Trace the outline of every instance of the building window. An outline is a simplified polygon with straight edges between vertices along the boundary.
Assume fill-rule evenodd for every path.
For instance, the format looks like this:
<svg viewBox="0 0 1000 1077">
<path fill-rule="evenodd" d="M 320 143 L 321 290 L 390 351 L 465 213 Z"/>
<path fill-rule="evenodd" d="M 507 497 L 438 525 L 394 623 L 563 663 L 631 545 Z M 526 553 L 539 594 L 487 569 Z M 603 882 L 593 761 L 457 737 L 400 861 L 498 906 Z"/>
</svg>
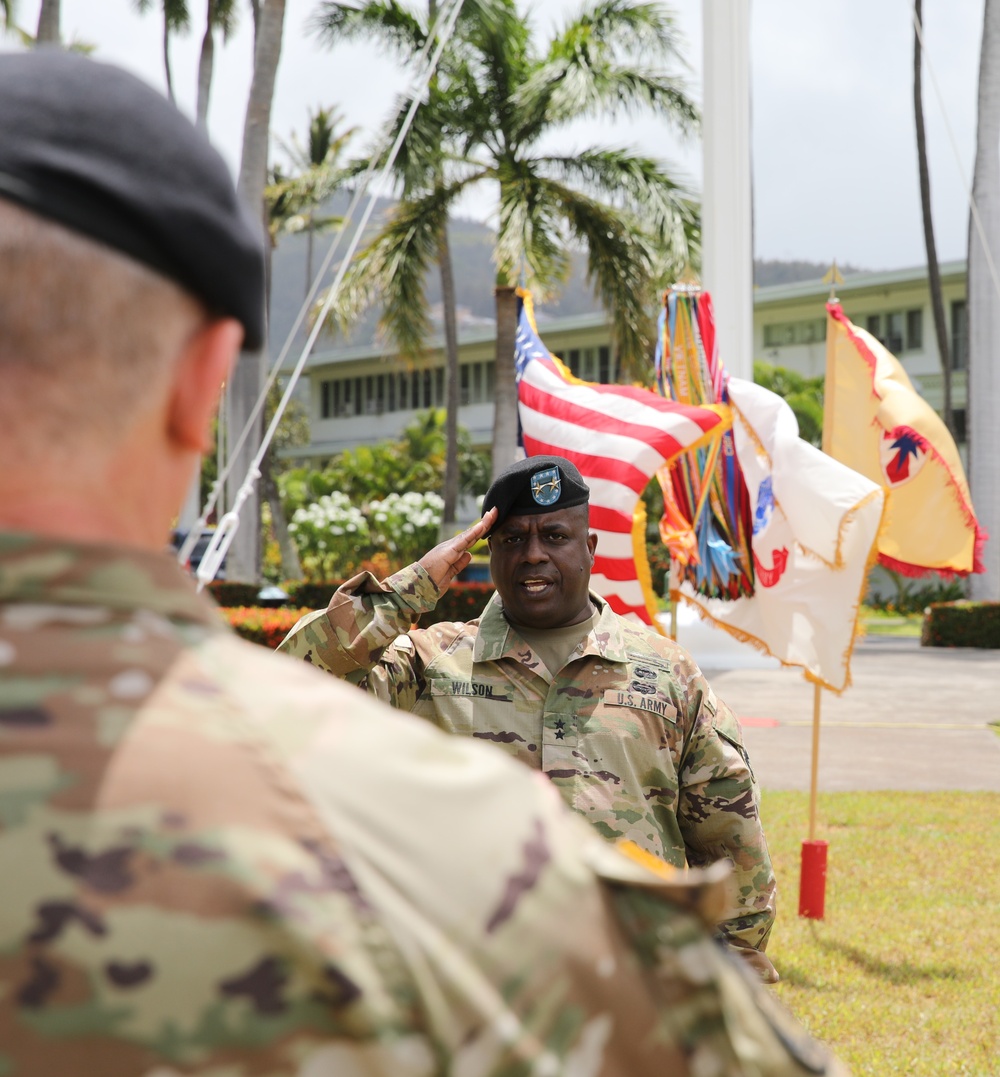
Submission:
<svg viewBox="0 0 1000 1077">
<path fill-rule="evenodd" d="M 953 408 L 952 413 L 953 424 L 954 426 L 955 439 L 958 444 L 963 444 L 967 442 L 967 409 L 963 408 Z"/>
<path fill-rule="evenodd" d="M 581 377 L 580 370 L 580 351 L 577 349 L 569 349 L 567 357 L 567 364 L 572 374 L 576 377 Z"/>
<path fill-rule="evenodd" d="M 483 363 L 477 363 L 472 365 L 472 384 L 471 397 L 472 401 L 477 403 L 481 401 L 483 397 Z"/>
<path fill-rule="evenodd" d="M 883 342 L 881 323 L 881 315 L 877 314 L 867 316 L 866 324 L 866 328 L 869 333 L 881 342 Z"/>
<path fill-rule="evenodd" d="M 952 366 L 954 370 L 968 370 L 969 354 L 969 329 L 967 300 L 956 300 L 951 303 L 951 334 Z"/>
<path fill-rule="evenodd" d="M 902 312 L 892 312 L 885 317 L 886 336 L 883 342 L 888 350 L 895 355 L 904 350 L 904 317 Z"/>
<path fill-rule="evenodd" d="M 495 398 L 495 367 L 493 363 L 488 363 L 486 366 L 486 383 L 485 402 L 493 402 Z"/>
<path fill-rule="evenodd" d="M 461 407 L 469 404 L 471 400 L 471 366 L 467 364 L 459 367 L 459 401 Z"/>
<path fill-rule="evenodd" d="M 332 401 L 334 382 L 328 380 L 321 383 L 321 393 L 320 416 L 323 420 L 332 417 Z"/>
<path fill-rule="evenodd" d="M 611 382 L 610 349 L 606 346 L 600 346 L 598 349 L 598 381 L 603 384 L 608 384 Z"/>
<path fill-rule="evenodd" d="M 908 350 L 922 350 L 923 346 L 923 309 L 907 310 L 906 317 L 906 346 Z"/>
<path fill-rule="evenodd" d="M 763 326 L 764 347 L 775 348 L 797 345 L 809 345 L 819 343 L 825 340 L 826 324 L 824 319 L 811 319 L 806 321 L 779 323 Z"/>
</svg>

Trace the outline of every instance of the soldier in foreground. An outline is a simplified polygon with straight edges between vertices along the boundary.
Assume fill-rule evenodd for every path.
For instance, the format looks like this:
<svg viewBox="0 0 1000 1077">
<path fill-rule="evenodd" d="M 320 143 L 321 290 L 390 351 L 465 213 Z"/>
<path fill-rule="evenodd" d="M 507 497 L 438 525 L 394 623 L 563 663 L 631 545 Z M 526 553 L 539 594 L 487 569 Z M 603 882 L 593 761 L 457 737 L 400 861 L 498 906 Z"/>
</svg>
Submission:
<svg viewBox="0 0 1000 1077">
<path fill-rule="evenodd" d="M 842 1074 L 843 1070 L 757 987 L 709 936 L 723 884 L 710 872 L 687 878 L 616 852 L 563 807 L 550 785 L 487 746 L 444 736 L 316 672 L 236 640 L 161 548 L 207 440 L 218 392 L 242 341 L 260 346 L 263 290 L 261 246 L 218 155 L 170 104 L 131 76 L 72 54 L 0 55 L 0 720 L 0 1071 L 7 1077 L 295 1077 L 478 1075 Z"/>
<path fill-rule="evenodd" d="M 411 621 L 432 608 L 466 563 L 481 527 L 441 543 L 414 564 L 380 582 L 365 572 L 342 584 L 325 610 L 305 616 L 280 648 L 370 690 L 394 706 L 421 715 L 447 731 L 490 741 L 550 778 L 568 803 L 611 841 L 628 840 L 677 867 L 704 867 L 724 858 L 734 864 L 736 885 L 720 919 L 720 933 L 770 983 L 779 977 L 764 952 L 775 914 L 775 879 L 759 816 L 759 794 L 735 715 L 715 695 L 691 657 L 673 641 L 619 616 L 589 588 L 597 535 L 589 529 L 589 489 L 571 460 L 541 455 L 516 462 L 495 479 L 483 500 L 492 574 L 497 589 L 479 620 L 411 629 Z"/>
</svg>

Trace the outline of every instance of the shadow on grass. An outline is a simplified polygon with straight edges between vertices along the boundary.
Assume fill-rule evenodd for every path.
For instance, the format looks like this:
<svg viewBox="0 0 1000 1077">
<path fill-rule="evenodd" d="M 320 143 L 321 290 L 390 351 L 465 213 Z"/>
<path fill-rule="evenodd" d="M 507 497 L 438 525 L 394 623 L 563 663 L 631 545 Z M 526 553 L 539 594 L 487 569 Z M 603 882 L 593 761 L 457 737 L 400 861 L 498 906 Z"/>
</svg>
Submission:
<svg viewBox="0 0 1000 1077">
<path fill-rule="evenodd" d="M 816 946 L 825 952 L 835 954 L 849 961 L 869 976 L 880 979 L 894 986 L 911 984 L 922 981 L 960 981 L 968 978 L 968 970 L 952 964 L 933 964 L 923 965 L 907 960 L 891 961 L 875 957 L 856 947 L 833 939 L 827 939 L 820 936 L 814 923 L 809 923 Z"/>
</svg>

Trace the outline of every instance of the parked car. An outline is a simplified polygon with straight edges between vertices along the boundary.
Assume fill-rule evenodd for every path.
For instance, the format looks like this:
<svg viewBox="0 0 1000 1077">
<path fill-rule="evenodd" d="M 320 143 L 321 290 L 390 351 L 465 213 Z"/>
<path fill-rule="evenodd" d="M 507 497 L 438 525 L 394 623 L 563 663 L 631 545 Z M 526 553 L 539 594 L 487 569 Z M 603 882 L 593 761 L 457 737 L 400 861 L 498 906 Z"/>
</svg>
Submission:
<svg viewBox="0 0 1000 1077">
<path fill-rule="evenodd" d="M 192 575 L 196 572 L 215 533 L 215 526 L 204 529 L 197 540 L 185 566 Z M 174 551 L 179 551 L 186 539 L 188 534 L 187 530 L 175 529 L 172 533 L 171 544 Z M 224 559 L 215 579 L 226 579 L 226 565 Z"/>
</svg>

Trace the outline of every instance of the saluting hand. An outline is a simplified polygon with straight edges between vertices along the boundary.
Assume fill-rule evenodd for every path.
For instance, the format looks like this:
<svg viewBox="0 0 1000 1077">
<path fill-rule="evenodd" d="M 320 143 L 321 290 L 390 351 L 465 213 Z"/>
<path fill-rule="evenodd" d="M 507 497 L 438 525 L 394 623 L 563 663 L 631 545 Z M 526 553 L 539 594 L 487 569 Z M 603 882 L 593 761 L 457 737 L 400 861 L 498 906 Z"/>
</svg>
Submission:
<svg viewBox="0 0 1000 1077">
<path fill-rule="evenodd" d="M 480 520 L 458 535 L 440 543 L 423 556 L 418 563 L 425 569 L 439 589 L 443 592 L 448 588 L 455 578 L 472 560 L 470 550 L 490 529 L 496 521 L 497 510 L 494 506 Z"/>
</svg>

